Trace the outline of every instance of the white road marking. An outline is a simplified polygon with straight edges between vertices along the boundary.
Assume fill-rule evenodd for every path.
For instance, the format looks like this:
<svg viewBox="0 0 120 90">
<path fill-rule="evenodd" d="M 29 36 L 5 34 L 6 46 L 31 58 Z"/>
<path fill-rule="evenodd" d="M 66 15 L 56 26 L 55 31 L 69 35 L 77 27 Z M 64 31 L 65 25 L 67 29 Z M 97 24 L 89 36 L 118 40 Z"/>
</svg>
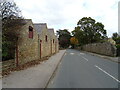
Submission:
<svg viewBox="0 0 120 90">
<path fill-rule="evenodd" d="M 79 53 L 82 55 L 84 55 L 84 53 Z"/>
<path fill-rule="evenodd" d="M 94 66 L 109 76 L 115 80 L 119 83 L 120 83 L 120 81 L 111 75 L 107 72 L 96 65 L 94 65 Z"/>
<path fill-rule="evenodd" d="M 69 54 L 74 55 L 76 53 L 71 53 Z"/>
<path fill-rule="evenodd" d="M 82 56 L 81 57 L 87 61 L 88 61 L 88 59 Z"/>
</svg>

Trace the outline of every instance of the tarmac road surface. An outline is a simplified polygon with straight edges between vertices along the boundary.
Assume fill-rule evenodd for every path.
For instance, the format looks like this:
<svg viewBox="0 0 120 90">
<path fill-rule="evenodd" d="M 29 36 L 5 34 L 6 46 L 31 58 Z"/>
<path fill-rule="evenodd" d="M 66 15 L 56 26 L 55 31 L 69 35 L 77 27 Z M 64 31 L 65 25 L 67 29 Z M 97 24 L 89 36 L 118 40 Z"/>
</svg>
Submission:
<svg viewBox="0 0 120 90">
<path fill-rule="evenodd" d="M 60 63 L 58 68 L 54 76 L 50 81 L 47 87 L 48 88 L 118 88 L 118 84 L 120 84 L 120 80 L 118 80 L 118 63 L 114 62 L 111 61 L 103 58 L 97 57 L 99 56 L 94 56 L 87 53 L 85 53 L 75 50 L 71 49 L 67 49 L 67 50 L 63 58 L 62 59 L 61 63 Z"/>
</svg>

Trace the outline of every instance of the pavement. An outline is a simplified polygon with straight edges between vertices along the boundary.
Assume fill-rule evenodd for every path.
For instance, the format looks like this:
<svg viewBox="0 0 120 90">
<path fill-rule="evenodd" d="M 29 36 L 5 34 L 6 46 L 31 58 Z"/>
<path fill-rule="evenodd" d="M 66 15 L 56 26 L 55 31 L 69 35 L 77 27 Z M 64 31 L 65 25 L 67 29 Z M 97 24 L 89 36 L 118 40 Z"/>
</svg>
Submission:
<svg viewBox="0 0 120 90">
<path fill-rule="evenodd" d="M 29 68 L 24 70 L 13 72 L 11 72 L 11 74 L 7 76 L 2 79 L 2 88 L 45 88 L 49 81 L 51 77 L 55 71 L 59 63 L 63 56 L 66 51 L 67 50 L 60 50 L 59 53 L 56 54 L 50 57 L 49 60 L 47 60 L 38 65 Z"/>
<path fill-rule="evenodd" d="M 50 80 L 48 86 L 47 84 L 47 88 L 113 88 L 112 90 L 119 87 L 120 83 L 120 78 L 118 76 L 118 69 L 119 63 L 114 62 L 106 58 L 101 57 L 94 54 L 94 55 L 81 51 L 71 49 L 67 49 L 65 54 L 62 59 L 55 74 L 54 74 L 52 79 Z M 107 89 L 110 90 L 112 89 Z"/>
</svg>

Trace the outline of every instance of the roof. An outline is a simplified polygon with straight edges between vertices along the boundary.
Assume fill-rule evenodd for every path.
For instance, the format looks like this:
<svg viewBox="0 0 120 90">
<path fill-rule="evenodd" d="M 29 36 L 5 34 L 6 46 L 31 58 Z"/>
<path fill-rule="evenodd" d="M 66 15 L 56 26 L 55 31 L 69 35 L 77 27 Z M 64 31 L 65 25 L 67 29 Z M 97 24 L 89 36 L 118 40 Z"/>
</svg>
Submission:
<svg viewBox="0 0 120 90">
<path fill-rule="evenodd" d="M 47 28 L 47 24 L 45 23 L 36 23 L 35 22 L 34 27 L 39 34 L 41 34 L 42 30 L 44 30 L 44 28 Z"/>
<path fill-rule="evenodd" d="M 55 34 L 54 33 L 54 29 L 53 28 L 49 28 L 51 29 L 48 29 L 48 31 L 50 34 L 51 35 Z"/>
</svg>

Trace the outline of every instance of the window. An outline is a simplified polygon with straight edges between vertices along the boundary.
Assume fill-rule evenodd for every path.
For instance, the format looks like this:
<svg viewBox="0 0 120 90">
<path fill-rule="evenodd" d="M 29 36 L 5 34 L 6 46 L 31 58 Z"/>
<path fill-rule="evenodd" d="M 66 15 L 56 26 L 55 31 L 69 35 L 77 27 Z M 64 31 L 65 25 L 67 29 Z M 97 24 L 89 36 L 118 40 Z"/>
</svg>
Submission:
<svg viewBox="0 0 120 90">
<path fill-rule="evenodd" d="M 29 26 L 29 38 L 33 38 L 33 27 Z"/>
<path fill-rule="evenodd" d="M 45 37 L 46 43 L 47 41 L 47 34 Z"/>
</svg>

